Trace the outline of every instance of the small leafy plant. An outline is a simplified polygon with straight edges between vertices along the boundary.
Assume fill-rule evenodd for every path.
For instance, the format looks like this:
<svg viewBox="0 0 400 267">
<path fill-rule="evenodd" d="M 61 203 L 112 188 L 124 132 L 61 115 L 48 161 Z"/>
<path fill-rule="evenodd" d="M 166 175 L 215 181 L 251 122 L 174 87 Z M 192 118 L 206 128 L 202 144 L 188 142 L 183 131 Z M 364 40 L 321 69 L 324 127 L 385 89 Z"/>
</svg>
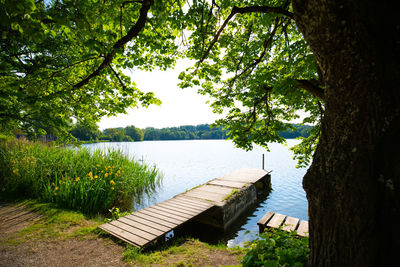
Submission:
<svg viewBox="0 0 400 267">
<path fill-rule="evenodd" d="M 292 231 L 291 233 L 278 229 L 267 229 L 264 233 L 260 234 L 258 239 L 248 243 L 246 247 L 248 250 L 242 261 L 243 267 L 258 266 L 269 266 L 273 267 L 278 266 L 293 266 L 298 267 L 307 265 L 309 254 L 308 237 L 301 237 L 297 236 Z"/>
</svg>

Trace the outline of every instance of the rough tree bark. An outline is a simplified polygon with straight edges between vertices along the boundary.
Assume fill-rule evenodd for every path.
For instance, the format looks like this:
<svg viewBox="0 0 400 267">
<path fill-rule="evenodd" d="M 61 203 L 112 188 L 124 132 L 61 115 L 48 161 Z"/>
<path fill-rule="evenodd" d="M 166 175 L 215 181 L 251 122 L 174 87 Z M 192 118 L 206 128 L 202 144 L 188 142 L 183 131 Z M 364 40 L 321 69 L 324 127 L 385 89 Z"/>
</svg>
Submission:
<svg viewBox="0 0 400 267">
<path fill-rule="evenodd" d="M 392 262 L 398 262 L 397 254 L 400 248 L 400 226 L 396 218 L 400 217 L 400 60 L 400 26 L 395 14 L 396 10 L 388 1 L 377 1 L 351 0 L 347 1 L 329 0 L 317 1 L 295 0 L 293 4 L 295 20 L 301 32 L 315 54 L 318 63 L 322 71 L 325 90 L 325 111 L 320 139 L 312 164 L 304 178 L 303 183 L 309 201 L 311 266 L 390 266 Z"/>
</svg>

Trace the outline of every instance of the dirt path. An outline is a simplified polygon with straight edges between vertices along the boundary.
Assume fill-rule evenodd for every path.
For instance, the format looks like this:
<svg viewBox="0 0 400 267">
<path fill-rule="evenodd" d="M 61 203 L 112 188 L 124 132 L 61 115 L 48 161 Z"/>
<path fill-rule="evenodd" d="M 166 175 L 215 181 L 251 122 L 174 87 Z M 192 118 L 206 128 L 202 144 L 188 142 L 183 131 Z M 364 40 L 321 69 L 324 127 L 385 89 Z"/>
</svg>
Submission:
<svg viewBox="0 0 400 267">
<path fill-rule="evenodd" d="M 81 239 L 77 238 L 59 239 L 53 240 L 46 238 L 38 240 L 29 240 L 18 233 L 37 222 L 44 217 L 28 210 L 25 206 L 21 205 L 0 204 L 0 266 L 122 266 L 127 265 L 122 259 L 123 247 L 117 245 L 111 241 L 98 238 Z"/>
<path fill-rule="evenodd" d="M 237 265 L 239 264 L 237 255 L 226 250 L 220 250 L 208 247 L 207 245 L 198 241 L 189 240 L 172 249 L 150 253 L 143 257 L 139 257 L 141 260 L 134 259 L 129 263 L 123 260 L 123 256 L 124 246 L 116 244 L 112 239 L 101 238 L 92 233 L 83 236 L 75 237 L 47 237 L 46 235 L 40 236 L 40 230 L 36 231 L 34 226 L 46 224 L 43 222 L 44 216 L 31 211 L 24 205 L 4 204 L 0 204 L 0 266 L 71 266 L 75 267 L 82 266 L 216 266 Z M 33 229 L 34 235 L 34 239 L 29 233 L 23 233 L 28 229 Z M 76 225 L 62 231 L 71 231 L 77 227 Z"/>
</svg>

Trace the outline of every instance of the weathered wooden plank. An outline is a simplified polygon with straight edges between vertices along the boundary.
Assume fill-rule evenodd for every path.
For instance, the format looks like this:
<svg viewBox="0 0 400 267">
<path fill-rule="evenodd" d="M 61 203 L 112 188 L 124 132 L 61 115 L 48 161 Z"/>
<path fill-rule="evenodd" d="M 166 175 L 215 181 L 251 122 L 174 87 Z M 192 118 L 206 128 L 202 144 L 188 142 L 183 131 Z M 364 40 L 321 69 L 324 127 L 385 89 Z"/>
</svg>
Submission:
<svg viewBox="0 0 400 267">
<path fill-rule="evenodd" d="M 202 212 L 198 211 L 180 206 L 174 205 L 173 203 L 161 202 L 162 203 L 158 203 L 157 206 L 164 207 L 169 209 L 174 210 L 178 212 L 186 214 L 189 216 L 191 216 L 191 218 L 198 215 L 198 214 Z"/>
<path fill-rule="evenodd" d="M 30 211 L 26 211 L 27 210 L 23 211 L 20 211 L 20 212 L 7 215 L 6 214 L 3 218 L 4 221 L 9 221 L 18 219 L 22 220 L 21 219 L 26 216 L 29 216 L 33 213 Z"/>
<path fill-rule="evenodd" d="M 133 221 L 136 223 L 140 223 L 147 226 L 155 229 L 161 232 L 166 232 L 170 231 L 171 227 L 167 227 L 158 223 L 148 220 L 138 216 L 135 215 L 137 214 L 133 214 L 123 217 Z M 174 227 L 174 225 L 171 226 Z"/>
<path fill-rule="evenodd" d="M 100 226 L 100 228 L 121 239 L 133 245 L 138 246 L 143 246 L 150 242 L 149 241 L 141 237 L 135 235 L 124 230 L 109 223 Z"/>
<path fill-rule="evenodd" d="M 0 212 L 0 217 L 9 216 L 13 216 L 11 215 L 17 214 L 21 212 L 26 212 L 28 207 L 20 205 L 18 206 L 14 206 L 10 205 L 9 207 L 3 208 L 2 207 L 2 212 Z"/>
<path fill-rule="evenodd" d="M 281 224 L 282 226 L 282 224 L 286 217 L 286 215 L 280 214 L 275 213 L 273 217 L 271 219 L 267 224 L 267 227 L 276 228 L 278 228 Z"/>
<path fill-rule="evenodd" d="M 190 203 L 186 202 L 177 201 L 177 200 L 172 199 L 170 200 L 165 201 L 162 203 L 168 203 L 169 205 L 173 205 L 179 207 L 183 209 L 200 212 L 203 212 L 209 208 L 210 207 L 204 207 L 196 206 Z"/>
<path fill-rule="evenodd" d="M 185 222 L 186 221 L 178 218 L 171 218 L 170 216 L 166 216 L 156 211 L 147 209 L 145 209 L 143 210 L 137 211 L 136 214 L 145 214 L 153 217 L 158 218 L 165 221 L 170 223 L 175 224 L 175 226 L 179 225 Z"/>
<path fill-rule="evenodd" d="M 157 238 L 157 235 L 154 235 L 139 229 L 129 225 L 123 222 L 118 219 L 118 220 L 111 221 L 110 224 L 120 228 L 121 229 L 135 235 L 145 239 L 149 241 L 151 241 Z"/>
<path fill-rule="evenodd" d="M 136 221 L 131 220 L 127 217 L 122 217 L 117 220 L 120 221 L 130 226 L 144 231 L 158 237 L 159 236 L 163 235 L 165 232 L 154 228 L 138 222 Z"/>
<path fill-rule="evenodd" d="M 183 202 L 187 204 L 190 204 L 197 207 L 206 208 L 211 207 L 213 204 L 211 202 L 202 200 L 201 199 L 189 197 L 190 196 L 181 195 L 180 197 L 176 197 L 172 198 L 176 201 L 180 201 Z"/>
<path fill-rule="evenodd" d="M 158 214 L 162 214 L 166 216 L 168 216 L 172 218 L 182 219 L 184 221 L 188 220 L 192 218 L 192 216 L 185 214 L 182 213 L 178 211 L 173 210 L 165 207 L 162 207 L 158 205 L 153 205 L 155 206 L 151 206 L 151 209 L 158 212 Z"/>
<path fill-rule="evenodd" d="M 226 196 L 227 195 L 231 194 L 234 189 L 221 186 L 215 185 L 211 185 L 207 184 L 202 186 L 201 186 L 197 188 L 198 190 L 215 193 L 222 194 Z"/>
<path fill-rule="evenodd" d="M 271 212 L 267 212 L 258 222 L 259 230 L 260 233 L 264 232 L 264 230 L 266 226 L 267 222 L 268 223 L 275 213 L 270 211 Z"/>
<path fill-rule="evenodd" d="M 249 183 L 254 183 L 256 182 L 268 174 L 269 173 L 264 170 L 248 169 L 240 169 L 233 172 L 223 176 L 218 179 L 225 180 L 235 181 Z"/>
<path fill-rule="evenodd" d="M 194 197 L 206 200 L 208 200 L 220 202 L 224 200 L 225 197 L 226 196 L 213 193 L 201 191 L 196 191 L 192 190 L 185 193 L 185 195 Z"/>
<path fill-rule="evenodd" d="M 301 220 L 300 224 L 297 230 L 297 235 L 305 237 L 305 236 L 309 236 L 308 221 Z"/>
<path fill-rule="evenodd" d="M 223 186 L 236 188 L 238 189 L 242 188 L 246 186 L 246 183 L 233 181 L 217 179 L 216 179 L 206 183 L 208 184 L 215 185 L 219 185 Z"/>
<path fill-rule="evenodd" d="M 259 220 L 257 224 L 260 225 L 266 225 L 275 213 L 270 211 L 268 212 Z"/>
<path fill-rule="evenodd" d="M 176 222 L 172 223 L 168 221 L 165 220 L 165 218 L 154 217 L 153 214 L 149 214 L 138 211 L 136 213 L 135 211 L 135 216 L 140 218 L 145 219 L 150 221 L 161 225 L 168 228 L 172 229 L 176 227 L 180 224 L 180 222 Z"/>
<path fill-rule="evenodd" d="M 298 218 L 288 217 L 287 218 L 283 225 L 282 230 L 288 231 L 289 232 L 294 231 L 297 227 L 299 223 L 300 220 Z"/>
</svg>

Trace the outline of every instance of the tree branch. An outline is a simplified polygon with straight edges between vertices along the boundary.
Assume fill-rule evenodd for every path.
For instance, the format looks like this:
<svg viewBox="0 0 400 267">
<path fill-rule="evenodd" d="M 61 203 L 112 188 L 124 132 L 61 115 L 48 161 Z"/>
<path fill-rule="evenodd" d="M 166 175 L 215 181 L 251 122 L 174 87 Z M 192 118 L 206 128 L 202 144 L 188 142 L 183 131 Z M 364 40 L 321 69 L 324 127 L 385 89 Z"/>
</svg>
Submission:
<svg viewBox="0 0 400 267">
<path fill-rule="evenodd" d="M 225 20 L 220 28 L 217 32 L 207 49 L 205 53 L 198 63 L 202 63 L 209 54 L 212 48 L 217 41 L 218 41 L 219 37 L 224 29 L 227 25 L 230 20 L 237 14 L 254 13 L 272 13 L 281 14 L 286 16 L 291 19 L 294 19 L 294 15 L 290 12 L 285 9 L 280 7 L 260 6 L 241 7 L 234 6 L 231 11 L 231 12 Z"/>
<path fill-rule="evenodd" d="M 121 79 L 117 72 L 114 70 L 110 64 L 109 67 L 111 69 L 115 76 L 118 80 L 124 90 L 126 89 L 126 85 L 124 83 Z"/>
<path fill-rule="evenodd" d="M 120 50 L 124 51 L 124 47 L 126 43 L 127 43 L 135 37 L 137 37 L 140 31 L 144 28 L 146 21 L 148 12 L 150 8 L 154 2 L 153 0 L 145 0 L 142 4 L 139 17 L 135 24 L 128 32 L 125 36 L 118 40 L 113 46 L 112 50 L 105 57 L 103 61 L 98 68 L 85 78 L 81 81 L 72 86 L 74 89 L 78 89 L 85 85 L 89 83 L 90 79 L 99 75 L 101 71 L 107 67 L 111 63 L 113 58 L 119 49 Z"/>
<path fill-rule="evenodd" d="M 310 93 L 314 96 L 324 101 L 325 99 L 325 97 L 324 90 L 318 86 L 318 81 L 313 79 L 312 80 L 296 79 L 296 80 L 304 90 L 308 91 Z"/>
</svg>

